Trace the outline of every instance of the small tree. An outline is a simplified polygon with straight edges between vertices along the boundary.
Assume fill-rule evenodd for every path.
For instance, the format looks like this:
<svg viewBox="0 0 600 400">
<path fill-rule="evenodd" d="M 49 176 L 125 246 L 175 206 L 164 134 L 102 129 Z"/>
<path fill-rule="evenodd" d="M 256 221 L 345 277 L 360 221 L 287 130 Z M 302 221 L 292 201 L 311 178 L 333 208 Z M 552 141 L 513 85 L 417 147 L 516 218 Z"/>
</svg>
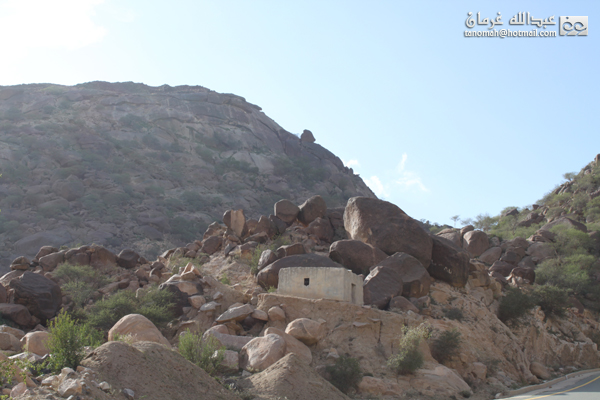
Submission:
<svg viewBox="0 0 600 400">
<path fill-rule="evenodd" d="M 399 350 L 397 354 L 390 357 L 387 364 L 395 373 L 402 375 L 411 374 L 423 366 L 424 361 L 424 357 L 419 348 L 421 340 L 426 339 L 430 336 L 430 327 L 424 323 L 415 328 L 409 328 L 405 326 L 403 329 L 403 335 L 400 339 L 399 344 Z"/>
<path fill-rule="evenodd" d="M 542 286 L 537 286 L 534 288 L 533 297 L 537 304 L 539 305 L 546 315 L 553 315 L 559 317 L 564 316 L 568 303 L 568 291 L 555 286 L 547 285 Z"/>
<path fill-rule="evenodd" d="M 193 333 L 187 330 L 180 336 L 178 347 L 180 354 L 190 362 L 197 365 L 210 375 L 212 376 L 216 373 L 224 358 L 224 353 L 225 347 L 221 346 L 219 342 L 214 337 L 210 336 L 204 341 L 202 335 L 197 333 Z"/>
<path fill-rule="evenodd" d="M 443 363 L 458 355 L 460 347 L 462 341 L 460 332 L 455 328 L 451 330 L 446 330 L 438 334 L 432 341 L 431 351 L 433 356 L 438 362 Z"/>
<path fill-rule="evenodd" d="M 529 310 L 535 306 L 535 303 L 532 297 L 519 288 L 508 288 L 499 305 L 498 317 L 502 322 L 506 323 L 509 321 L 516 321 L 525 315 Z"/>
<path fill-rule="evenodd" d="M 342 392 L 346 394 L 352 389 L 356 389 L 362 378 L 362 372 L 358 360 L 355 358 L 344 355 L 337 359 L 334 366 L 328 366 L 326 370 L 331 376 L 331 383 Z"/>
<path fill-rule="evenodd" d="M 460 218 L 460 216 L 459 215 L 455 215 L 449 218 L 454 222 L 454 227 L 456 227 L 456 223 Z"/>
<path fill-rule="evenodd" d="M 53 372 L 58 372 L 66 366 L 75 370 L 85 356 L 85 346 L 90 346 L 95 347 L 99 346 L 102 340 L 102 334 L 86 324 L 78 325 L 68 314 L 63 311 L 51 322 L 49 328 L 50 335 L 47 343 L 47 347 L 51 356 L 48 361 L 47 365 Z"/>
</svg>

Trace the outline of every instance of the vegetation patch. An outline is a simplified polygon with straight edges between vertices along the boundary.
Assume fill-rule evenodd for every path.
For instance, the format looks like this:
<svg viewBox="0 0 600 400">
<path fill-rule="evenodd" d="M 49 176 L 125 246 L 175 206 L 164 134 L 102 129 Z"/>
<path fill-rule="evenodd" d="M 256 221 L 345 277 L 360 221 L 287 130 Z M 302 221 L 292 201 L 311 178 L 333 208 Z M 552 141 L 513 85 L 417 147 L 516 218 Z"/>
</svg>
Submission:
<svg viewBox="0 0 600 400">
<path fill-rule="evenodd" d="M 329 366 L 325 369 L 331 376 L 330 382 L 343 393 L 347 394 L 352 390 L 357 390 L 359 384 L 363 375 L 359 363 L 357 359 L 346 355 L 343 355 L 338 358 L 333 366 Z"/>
<path fill-rule="evenodd" d="M 424 365 L 424 357 L 419 347 L 421 341 L 430 337 L 431 333 L 431 329 L 428 325 L 422 324 L 414 328 L 403 327 L 403 335 L 399 340 L 399 349 L 397 354 L 390 357 L 387 364 L 389 368 L 397 374 L 402 375 L 412 374 Z"/>
</svg>

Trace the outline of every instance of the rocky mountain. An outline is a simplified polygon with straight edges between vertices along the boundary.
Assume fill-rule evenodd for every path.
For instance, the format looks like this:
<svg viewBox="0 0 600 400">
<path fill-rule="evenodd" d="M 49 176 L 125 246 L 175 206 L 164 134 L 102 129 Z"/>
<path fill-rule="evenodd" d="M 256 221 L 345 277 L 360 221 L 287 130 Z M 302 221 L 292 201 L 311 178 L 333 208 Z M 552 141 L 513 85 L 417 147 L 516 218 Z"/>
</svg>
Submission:
<svg viewBox="0 0 600 400">
<path fill-rule="evenodd" d="M 244 209 L 248 217 L 271 214 L 274 201 L 286 198 L 298 204 L 314 194 L 320 194 L 329 207 L 343 206 L 351 196 L 376 197 L 359 177 L 331 152 L 316 143 L 311 131 L 304 131 L 301 137 L 288 132 L 263 113 L 259 107 L 236 95 L 218 93 L 200 86 L 156 87 L 133 83 L 92 82 L 73 86 L 38 84 L 0 87 L 0 259 L 5 269 L 16 255 L 33 256 L 42 245 L 56 246 L 95 243 L 116 251 L 126 247 L 133 248 L 153 259 L 161 249 L 184 244 L 194 239 L 213 221 L 221 219 L 223 209 Z"/>
</svg>

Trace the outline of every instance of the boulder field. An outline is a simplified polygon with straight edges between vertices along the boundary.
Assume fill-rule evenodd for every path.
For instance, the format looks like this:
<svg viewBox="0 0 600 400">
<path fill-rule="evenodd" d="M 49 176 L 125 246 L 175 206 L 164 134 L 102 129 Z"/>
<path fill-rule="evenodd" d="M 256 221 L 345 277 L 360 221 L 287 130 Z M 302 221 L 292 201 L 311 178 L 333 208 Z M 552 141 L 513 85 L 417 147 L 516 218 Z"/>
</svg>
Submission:
<svg viewBox="0 0 600 400">
<path fill-rule="evenodd" d="M 22 255 L 11 262 L 11 271 L 0 278 L 0 314 L 10 325 L 0 326 L 0 346 L 4 352 L 37 361 L 49 352 L 44 346 L 48 324 L 60 310 L 72 311 L 78 307 L 64 279 L 55 274 L 65 261 L 102 272 L 108 280 L 93 293 L 83 308 L 121 291 L 138 292 L 153 286 L 174 293 L 174 320 L 161 330 L 141 314 L 126 315 L 107 332 L 108 342 L 90 351 L 78 370 L 64 370 L 58 375 L 32 376 L 8 389 L 33 397 L 78 395 L 82 398 L 186 398 L 283 398 L 303 400 L 310 398 L 348 398 L 326 380 L 332 378 L 328 370 L 342 355 L 357 358 L 363 375 L 353 396 L 357 398 L 396 398 L 409 394 L 416 398 L 449 398 L 471 393 L 483 399 L 524 383 L 535 383 L 574 369 L 600 367 L 600 353 L 589 335 L 600 328 L 596 315 L 576 304 L 561 318 L 547 316 L 537 306 L 517 325 L 506 325 L 496 317 L 505 287 L 527 287 L 535 282 L 535 265 L 554 255 L 548 241 L 519 238 L 502 242 L 470 227 L 443 230 L 434 236 L 394 204 L 372 198 L 351 198 L 345 210 L 328 209 L 321 196 L 313 196 L 298 207 L 290 200 L 277 201 L 271 215 L 248 219 L 242 209 L 226 210 L 220 223 L 214 221 L 200 238 L 184 246 L 167 249 L 152 262 L 130 248 L 115 254 L 98 244 L 67 249 L 43 245 L 32 260 Z M 363 277 L 364 305 L 333 300 L 287 296 L 277 292 L 279 270 L 299 266 L 321 268 L 346 268 Z M 413 374 L 398 376 L 385 365 L 398 351 L 404 328 L 424 325 L 435 335 L 453 329 L 463 339 L 456 354 L 441 363 L 432 356 L 432 339 L 420 343 L 425 365 Z M 220 377 L 230 391 L 174 351 L 182 335 L 197 333 L 225 348 Z M 549 237 L 542 228 L 534 237 Z M 21 353 L 26 347 L 32 354 Z"/>
</svg>

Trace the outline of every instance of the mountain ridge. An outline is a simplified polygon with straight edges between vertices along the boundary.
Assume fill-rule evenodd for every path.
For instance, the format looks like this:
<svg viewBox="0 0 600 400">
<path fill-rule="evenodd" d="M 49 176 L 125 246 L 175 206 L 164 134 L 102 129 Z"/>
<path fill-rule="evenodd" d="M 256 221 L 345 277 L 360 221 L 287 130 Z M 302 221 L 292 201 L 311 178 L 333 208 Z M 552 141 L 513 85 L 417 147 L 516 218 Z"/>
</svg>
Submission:
<svg viewBox="0 0 600 400">
<path fill-rule="evenodd" d="M 96 81 L 72 86 L 37 84 L 0 87 L 0 169 L 3 174 L 0 183 L 0 238 L 4 244 L 0 249 L 0 258 L 6 266 L 14 255 L 33 254 L 41 243 L 55 245 L 95 242 L 113 249 L 131 247 L 152 257 L 162 248 L 180 245 L 195 237 L 213 221 L 221 219 L 221 210 L 243 208 L 251 219 L 271 212 L 265 206 L 285 197 L 298 204 L 315 194 L 321 195 L 330 207 L 343 206 L 348 198 L 355 196 L 376 197 L 362 180 L 330 151 L 315 143 L 311 132 L 302 139 L 284 129 L 263 113 L 259 107 L 234 94 L 221 94 L 200 86 L 150 86 L 131 82 L 113 83 Z"/>
</svg>

